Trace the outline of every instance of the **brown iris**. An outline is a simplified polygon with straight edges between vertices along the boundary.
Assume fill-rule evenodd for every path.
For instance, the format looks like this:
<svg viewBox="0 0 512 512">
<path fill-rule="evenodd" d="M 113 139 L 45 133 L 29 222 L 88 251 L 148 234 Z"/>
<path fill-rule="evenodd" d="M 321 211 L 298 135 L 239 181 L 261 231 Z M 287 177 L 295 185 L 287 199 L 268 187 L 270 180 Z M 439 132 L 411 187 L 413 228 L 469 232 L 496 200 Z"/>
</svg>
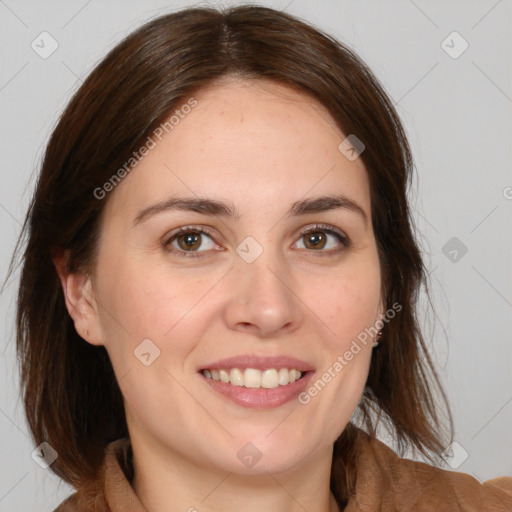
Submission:
<svg viewBox="0 0 512 512">
<path fill-rule="evenodd" d="M 180 235 L 176 238 L 181 249 L 187 250 L 193 250 L 198 248 L 201 244 L 201 234 L 197 232 L 189 232 Z M 182 239 L 186 245 L 181 244 Z"/>
<path fill-rule="evenodd" d="M 304 237 L 306 241 L 305 244 L 307 248 L 321 249 L 325 246 L 326 240 L 326 236 L 324 232 L 319 231 L 309 233 Z M 308 244 L 311 242 L 312 246 L 310 248 Z"/>
</svg>

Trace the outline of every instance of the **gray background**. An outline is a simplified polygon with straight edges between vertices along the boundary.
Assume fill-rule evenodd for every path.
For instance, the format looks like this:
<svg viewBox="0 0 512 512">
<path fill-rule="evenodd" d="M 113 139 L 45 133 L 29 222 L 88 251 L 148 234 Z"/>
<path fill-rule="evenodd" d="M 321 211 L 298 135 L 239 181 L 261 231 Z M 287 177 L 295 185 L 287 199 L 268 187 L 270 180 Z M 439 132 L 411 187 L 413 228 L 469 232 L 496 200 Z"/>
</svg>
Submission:
<svg viewBox="0 0 512 512">
<path fill-rule="evenodd" d="M 481 480 L 512 474 L 512 321 L 512 196 L 511 149 L 512 133 L 511 40 L 512 2 L 504 0 L 450 1 L 403 0 L 399 1 L 340 0 L 336 1 L 276 0 L 261 3 L 302 17 L 350 45 L 369 64 L 395 102 L 412 144 L 418 173 L 410 195 L 431 280 L 437 317 L 424 317 L 426 333 L 432 338 L 431 350 L 445 385 L 454 411 L 457 447 L 447 454 L 447 468 L 469 473 Z M 1 50 L 0 95 L 1 120 L 0 262 L 3 280 L 27 205 L 48 136 L 66 102 L 95 64 L 123 36 L 149 18 L 184 7 L 206 3 L 150 1 L 28 1 L 0 0 L 0 32 Z M 51 511 L 71 490 L 34 462 L 18 390 L 14 345 L 16 274 L 0 297 L 2 346 L 0 356 L 0 511 Z M 30 46 L 46 30 L 59 43 L 56 51 L 44 60 Z M 470 46 L 455 59 L 464 42 L 453 35 L 442 43 L 455 30 Z"/>
</svg>

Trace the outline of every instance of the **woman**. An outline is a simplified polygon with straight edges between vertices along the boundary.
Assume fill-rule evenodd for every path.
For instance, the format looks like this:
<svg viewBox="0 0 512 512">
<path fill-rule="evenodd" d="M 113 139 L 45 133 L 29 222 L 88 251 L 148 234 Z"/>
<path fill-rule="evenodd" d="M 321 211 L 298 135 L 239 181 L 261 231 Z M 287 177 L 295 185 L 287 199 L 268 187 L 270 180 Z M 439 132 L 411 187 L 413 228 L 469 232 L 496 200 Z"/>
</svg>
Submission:
<svg viewBox="0 0 512 512">
<path fill-rule="evenodd" d="M 264 7 L 246 6 L 227 10 L 191 9 L 154 19 L 125 39 L 96 67 L 69 103 L 50 139 L 25 227 L 27 236 L 19 294 L 17 327 L 26 412 L 36 443 L 53 471 L 77 490 L 57 511 L 270 510 L 354 511 L 359 510 L 512 510 L 512 477 L 481 484 L 471 477 L 400 458 L 374 437 L 379 419 L 390 428 L 400 449 L 415 448 L 436 465 L 452 439 L 452 419 L 447 406 L 447 428 L 433 398 L 436 389 L 444 398 L 418 326 L 415 303 L 426 273 L 414 236 L 406 196 L 412 165 L 410 149 L 394 107 L 371 72 L 349 49 L 293 17 Z"/>
</svg>

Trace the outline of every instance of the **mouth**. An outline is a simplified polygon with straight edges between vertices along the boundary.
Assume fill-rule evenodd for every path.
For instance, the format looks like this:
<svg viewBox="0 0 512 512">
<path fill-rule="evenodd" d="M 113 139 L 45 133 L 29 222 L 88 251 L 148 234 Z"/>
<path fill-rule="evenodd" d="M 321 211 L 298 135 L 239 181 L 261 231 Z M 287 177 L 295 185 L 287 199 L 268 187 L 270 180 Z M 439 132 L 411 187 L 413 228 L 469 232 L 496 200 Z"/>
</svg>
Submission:
<svg viewBox="0 0 512 512">
<path fill-rule="evenodd" d="M 262 388 L 267 389 L 274 389 L 280 386 L 286 386 L 303 378 L 307 372 L 298 370 L 294 368 L 269 368 L 262 370 L 255 368 L 247 368 L 243 369 L 239 368 L 226 369 L 223 368 L 219 369 L 205 369 L 200 371 L 206 378 L 225 383 L 234 386 L 256 389 Z"/>
<path fill-rule="evenodd" d="M 249 355 L 235 357 L 208 364 L 198 369 L 198 373 L 210 389 L 238 405 L 245 407 L 263 409 L 273 408 L 284 404 L 296 398 L 307 386 L 315 372 L 315 368 L 310 364 L 292 357 L 262 357 Z"/>
</svg>

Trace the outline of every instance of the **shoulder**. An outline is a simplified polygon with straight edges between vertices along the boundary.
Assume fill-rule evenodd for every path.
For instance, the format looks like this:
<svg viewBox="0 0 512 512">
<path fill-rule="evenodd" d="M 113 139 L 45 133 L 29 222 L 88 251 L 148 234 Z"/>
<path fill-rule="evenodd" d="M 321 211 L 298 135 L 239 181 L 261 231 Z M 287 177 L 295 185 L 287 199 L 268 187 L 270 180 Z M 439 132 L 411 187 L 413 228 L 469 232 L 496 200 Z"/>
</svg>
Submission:
<svg viewBox="0 0 512 512">
<path fill-rule="evenodd" d="M 129 472 L 129 467 L 130 445 L 128 438 L 122 438 L 108 444 L 105 449 L 105 456 L 102 464 L 93 480 L 81 483 L 74 493 L 62 502 L 53 512 L 110 512 L 109 502 L 114 498 L 117 500 L 116 505 L 124 505 L 123 495 L 120 502 L 118 494 L 123 491 L 129 493 L 131 489 L 130 484 L 125 472 Z"/>
<path fill-rule="evenodd" d="M 111 512 L 103 493 L 102 489 L 98 489 L 97 495 L 93 495 L 94 490 L 91 487 L 88 491 L 82 490 L 77 491 L 64 500 L 53 512 Z"/>
<path fill-rule="evenodd" d="M 482 483 L 468 474 L 441 469 L 427 464 L 402 458 L 383 443 L 375 439 L 365 438 L 361 445 L 357 468 L 356 493 L 349 502 L 346 512 L 353 512 L 361 510 L 378 510 L 382 512 L 401 510 L 448 512 L 456 511 L 465 512 L 508 512 L 512 511 L 512 477 L 501 477 Z"/>
</svg>

